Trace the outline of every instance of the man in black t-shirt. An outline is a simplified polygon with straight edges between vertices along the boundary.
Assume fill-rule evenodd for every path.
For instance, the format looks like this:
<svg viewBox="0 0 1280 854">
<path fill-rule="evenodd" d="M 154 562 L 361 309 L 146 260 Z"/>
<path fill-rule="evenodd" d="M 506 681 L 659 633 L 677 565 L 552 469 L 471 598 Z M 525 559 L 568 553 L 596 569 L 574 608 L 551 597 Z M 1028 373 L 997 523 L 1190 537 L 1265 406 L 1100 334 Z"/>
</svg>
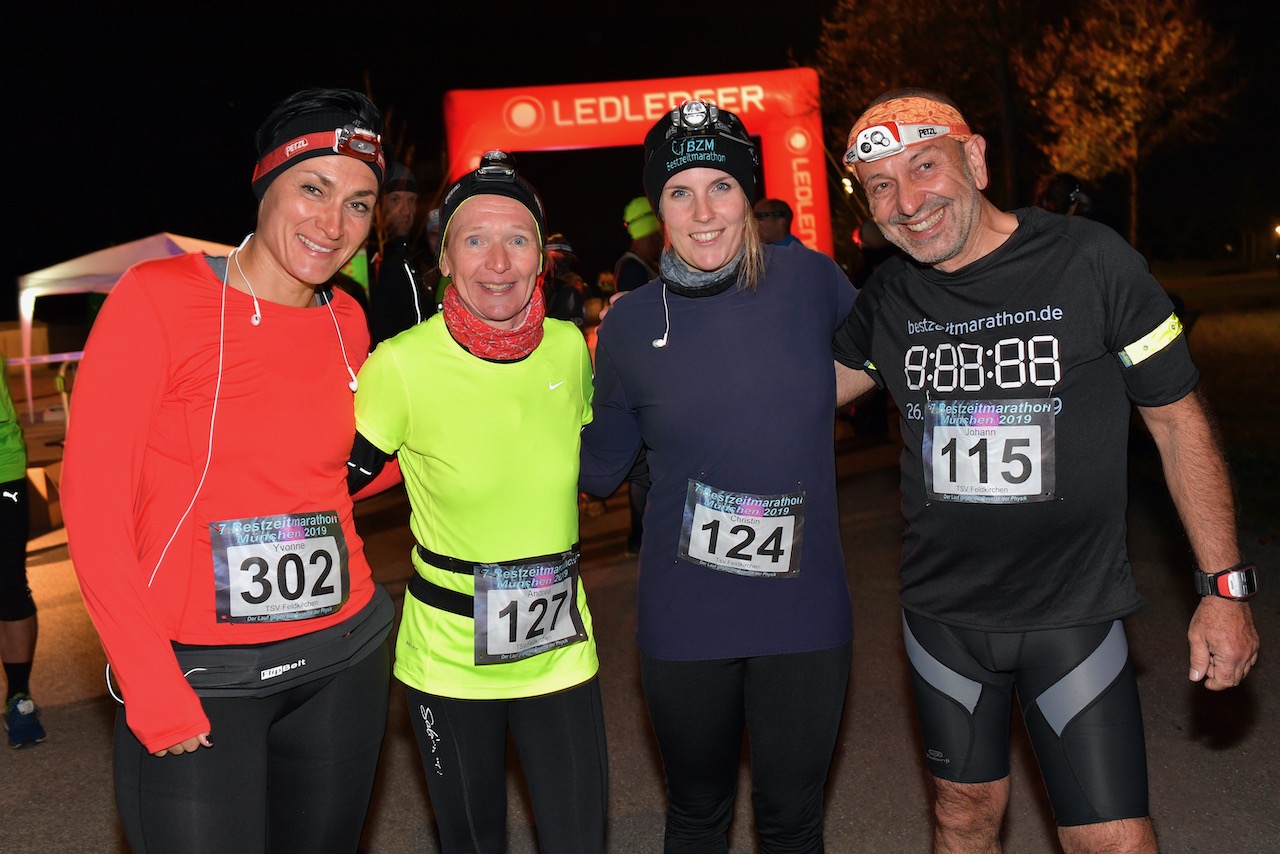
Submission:
<svg viewBox="0 0 1280 854">
<path fill-rule="evenodd" d="M 1190 677 L 1214 691 L 1238 685 L 1257 659 L 1258 641 L 1246 599 L 1257 587 L 1253 567 L 1240 561 L 1227 467 L 1203 401 L 1180 322 L 1144 260 L 1110 229 L 1081 217 L 1063 217 L 1035 209 L 1001 212 L 981 194 L 988 181 L 984 141 L 944 95 L 914 88 L 878 97 L 852 127 L 846 156 L 882 233 L 909 257 L 887 260 L 869 281 L 835 340 L 841 401 L 880 385 L 889 389 L 898 405 L 905 446 L 901 484 L 907 526 L 900 569 L 904 635 L 928 765 L 935 779 L 935 851 L 996 851 L 1009 790 L 1008 722 L 1014 694 L 1020 702 L 1066 851 L 1155 851 L 1155 837 L 1148 814 L 1145 752 L 1136 683 L 1121 620 L 1142 607 L 1125 553 L 1126 437 L 1133 405 L 1153 434 L 1199 566 L 1195 586 L 1204 596 L 1190 624 Z"/>
</svg>

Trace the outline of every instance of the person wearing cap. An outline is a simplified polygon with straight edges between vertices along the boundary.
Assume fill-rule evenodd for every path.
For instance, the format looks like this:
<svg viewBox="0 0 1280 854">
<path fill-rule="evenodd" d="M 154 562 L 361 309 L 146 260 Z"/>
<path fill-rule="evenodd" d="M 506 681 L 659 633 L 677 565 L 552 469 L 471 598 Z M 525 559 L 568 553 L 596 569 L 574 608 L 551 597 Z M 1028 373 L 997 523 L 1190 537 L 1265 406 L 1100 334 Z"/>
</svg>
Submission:
<svg viewBox="0 0 1280 854">
<path fill-rule="evenodd" d="M 633 199 L 625 206 L 623 213 L 623 224 L 631 239 L 629 249 L 616 261 L 614 269 L 615 291 L 619 293 L 632 290 L 656 278 L 658 274 L 658 265 L 664 243 L 662 228 L 647 197 L 641 196 Z"/>
<path fill-rule="evenodd" d="M 755 220 L 763 243 L 784 246 L 801 243 L 790 231 L 793 218 L 792 208 L 783 199 L 765 198 L 757 201 L 754 207 Z"/>
<path fill-rule="evenodd" d="M 601 324 L 596 359 L 594 419 L 584 431 L 581 487 L 595 495 L 611 495 L 646 448 L 649 486 L 638 562 L 637 631 L 644 693 L 663 762 L 668 801 L 665 835 L 666 851 L 727 851 L 745 729 L 749 737 L 755 826 L 761 851 L 823 849 L 824 790 L 841 720 L 851 661 L 851 603 L 838 527 L 834 451 L 835 369 L 828 342 L 854 303 L 854 290 L 836 264 L 826 255 L 762 246 L 752 214 L 759 154 L 740 118 L 711 104 L 693 100 L 659 120 L 645 138 L 644 187 L 666 234 L 658 278 L 618 300 Z"/>
<path fill-rule="evenodd" d="M 910 259 L 894 257 L 878 267 L 834 341 L 846 394 L 885 385 L 896 399 L 904 442 L 901 487 L 906 526 L 900 572 L 903 631 L 926 760 L 934 779 L 935 851 L 996 851 L 1009 797 L 1009 708 L 1016 692 L 1066 851 L 1155 851 L 1138 689 L 1121 620 L 1142 607 L 1126 554 L 1126 442 L 1133 406 L 1151 431 L 1197 562 L 1194 588 L 1202 597 L 1189 626 L 1190 680 L 1215 691 L 1238 685 L 1257 659 L 1258 641 L 1247 599 L 1256 589 L 1256 573 L 1239 556 L 1228 468 L 1197 387 L 1198 377 L 1177 315 L 1141 256 L 1113 231 L 1083 217 L 1067 217 L 1032 208 L 1003 212 L 986 199 L 986 145 L 950 100 L 936 92 L 908 88 L 882 94 L 852 126 L 847 157 L 878 226 Z"/>
<path fill-rule="evenodd" d="M 411 259 L 409 245 L 418 203 L 418 183 L 413 173 L 402 163 L 392 162 L 379 201 L 379 234 L 375 244 L 370 289 L 370 306 L 368 319 L 373 346 L 423 320 L 435 311 L 435 304 L 424 291 L 420 276 Z"/>
<path fill-rule="evenodd" d="M 77 416 L 68 433 L 61 489 L 68 544 L 83 596 L 109 661 L 108 685 L 122 702 L 115 726 L 115 795 L 124 832 L 135 851 L 352 851 L 359 845 L 385 727 L 389 684 L 388 636 L 396 609 L 385 591 L 375 584 L 356 528 L 345 475 L 354 429 L 355 372 L 368 352 L 368 328 L 356 302 L 325 284 L 366 241 L 385 167 L 379 111 L 362 94 L 342 89 L 307 89 L 282 100 L 259 128 L 252 188 L 258 200 L 256 230 L 226 257 L 195 254 L 142 262 L 124 273 L 95 320 L 75 386 Z"/>
<path fill-rule="evenodd" d="M 506 749 L 509 736 L 515 745 L 530 793 L 541 851 L 603 852 L 606 832 L 607 761 L 595 637 L 579 570 L 577 474 L 580 430 L 592 417 L 591 368 L 582 332 L 570 322 L 546 318 L 542 282 L 545 218 L 542 203 L 505 152 L 490 151 L 444 195 L 441 271 L 451 278 L 440 313 L 380 346 L 364 365 L 357 394 L 353 489 L 395 455 L 404 474 L 416 544 L 396 647 L 395 674 L 404 684 L 444 852 L 506 850 Z"/>
</svg>

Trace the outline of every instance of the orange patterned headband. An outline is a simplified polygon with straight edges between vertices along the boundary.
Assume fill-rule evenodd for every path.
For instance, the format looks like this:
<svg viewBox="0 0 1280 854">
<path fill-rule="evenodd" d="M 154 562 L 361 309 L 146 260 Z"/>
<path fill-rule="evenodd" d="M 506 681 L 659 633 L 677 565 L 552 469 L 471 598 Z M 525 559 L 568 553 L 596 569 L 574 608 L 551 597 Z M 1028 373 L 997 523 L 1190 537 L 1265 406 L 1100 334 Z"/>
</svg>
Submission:
<svg viewBox="0 0 1280 854">
<path fill-rule="evenodd" d="M 969 139 L 972 134 L 962 115 L 956 108 L 922 97 L 914 96 L 895 99 L 870 107 L 855 123 L 848 138 L 848 148 L 844 157 L 845 165 L 850 169 L 858 161 L 869 162 L 899 153 L 908 146 L 946 135 L 960 142 Z"/>
</svg>

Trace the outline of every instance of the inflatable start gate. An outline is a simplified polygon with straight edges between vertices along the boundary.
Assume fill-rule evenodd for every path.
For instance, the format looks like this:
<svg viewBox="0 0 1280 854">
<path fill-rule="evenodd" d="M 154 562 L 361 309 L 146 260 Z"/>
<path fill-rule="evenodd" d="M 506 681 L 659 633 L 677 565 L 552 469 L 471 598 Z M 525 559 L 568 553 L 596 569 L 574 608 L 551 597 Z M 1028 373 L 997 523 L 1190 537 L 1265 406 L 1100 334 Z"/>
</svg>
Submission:
<svg viewBox="0 0 1280 854">
<path fill-rule="evenodd" d="M 496 148 L 514 152 L 564 150 L 642 145 L 646 133 L 660 117 L 685 100 L 705 99 L 740 116 L 750 133 L 761 140 L 762 175 L 768 195 L 788 201 L 795 215 L 791 230 L 806 245 L 829 255 L 833 253 L 817 76 L 811 68 L 709 76 L 490 90 L 453 90 L 445 94 L 444 105 L 450 181 L 476 168 L 484 151 Z"/>
</svg>

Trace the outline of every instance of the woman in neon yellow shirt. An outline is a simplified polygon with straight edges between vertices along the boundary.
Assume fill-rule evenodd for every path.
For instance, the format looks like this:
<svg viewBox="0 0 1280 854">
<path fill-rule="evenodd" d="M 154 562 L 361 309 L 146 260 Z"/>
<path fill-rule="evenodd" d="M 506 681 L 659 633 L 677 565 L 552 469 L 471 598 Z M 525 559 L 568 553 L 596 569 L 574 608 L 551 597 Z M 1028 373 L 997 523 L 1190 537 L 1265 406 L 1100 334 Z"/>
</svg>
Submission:
<svg viewBox="0 0 1280 854">
<path fill-rule="evenodd" d="M 506 154 L 494 151 L 450 188 L 444 199 L 441 272 L 452 278 L 441 312 L 378 346 L 360 373 L 356 402 L 358 436 L 353 454 L 353 487 L 395 454 L 410 497 L 415 566 L 397 643 L 395 674 L 405 685 L 444 851 L 505 851 L 506 819 L 505 750 L 509 731 L 517 745 L 534 807 L 541 851 L 603 852 L 607 795 L 607 761 L 594 636 L 584 591 L 579 583 L 577 482 L 580 429 L 591 419 L 591 367 L 582 333 L 570 322 L 547 319 L 540 279 L 545 222 L 541 202 Z"/>
</svg>

